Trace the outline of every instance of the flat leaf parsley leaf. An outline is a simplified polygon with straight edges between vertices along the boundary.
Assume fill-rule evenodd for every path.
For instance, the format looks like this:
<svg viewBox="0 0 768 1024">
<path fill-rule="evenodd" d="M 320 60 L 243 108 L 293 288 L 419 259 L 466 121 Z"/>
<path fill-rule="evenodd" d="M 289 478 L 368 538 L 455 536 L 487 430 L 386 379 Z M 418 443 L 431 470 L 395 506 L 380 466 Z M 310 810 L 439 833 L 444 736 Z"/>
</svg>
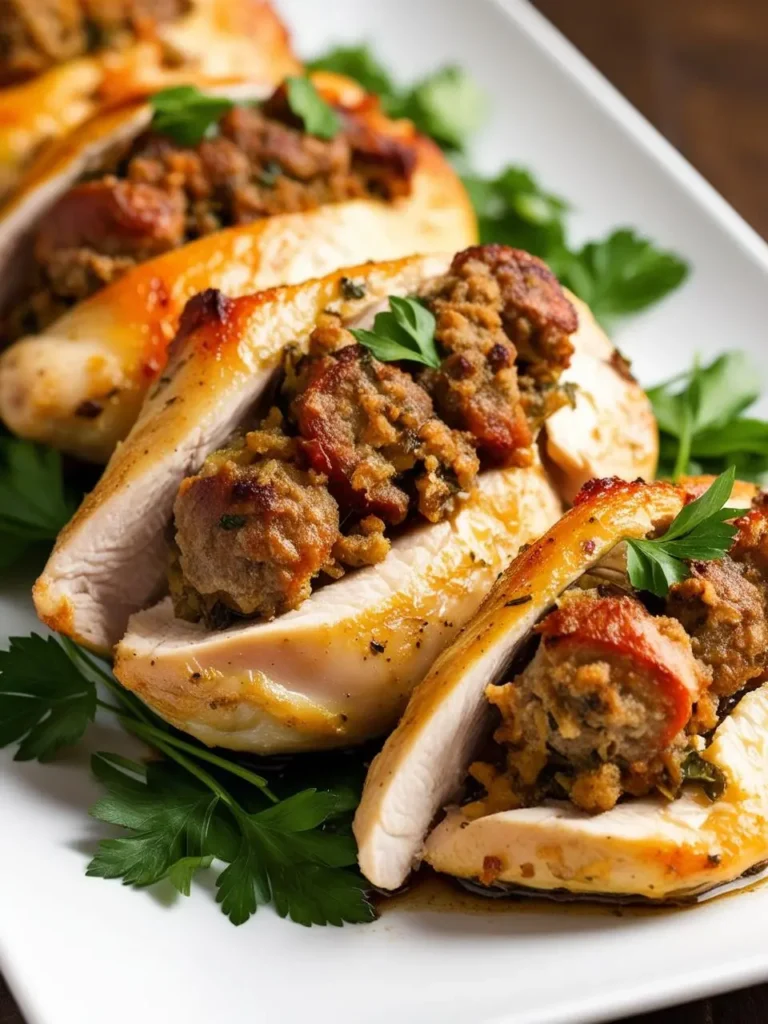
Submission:
<svg viewBox="0 0 768 1024">
<path fill-rule="evenodd" d="M 53 540 L 74 512 L 74 503 L 64 490 L 60 455 L 53 450 L 25 441 L 3 436 L 0 440 L 0 565 L 10 563 L 29 543 Z"/>
<path fill-rule="evenodd" d="M 768 471 L 768 422 L 740 415 L 759 397 L 761 389 L 760 374 L 743 351 L 725 352 L 703 368 L 696 359 L 691 370 L 648 390 L 659 426 L 661 438 L 660 474 L 673 477 L 692 472 L 717 473 L 732 464 L 740 477 L 759 481 Z"/>
<path fill-rule="evenodd" d="M 304 925 L 371 921 L 375 912 L 366 897 L 366 883 L 355 869 L 356 847 L 349 828 L 359 793 L 359 762 L 354 760 L 324 788 L 303 789 L 279 800 L 265 780 L 237 755 L 223 756 L 174 731 L 125 690 L 104 667 L 71 642 L 33 636 L 12 639 L 9 651 L 0 652 L 0 746 L 18 743 L 17 759 L 49 759 L 62 745 L 78 741 L 100 706 L 116 714 L 124 728 L 151 746 L 158 756 L 146 765 L 112 753 L 98 753 L 92 759 L 92 771 L 106 792 L 90 811 L 95 819 L 125 830 L 126 834 L 101 841 L 86 874 L 144 888 L 165 879 L 181 893 L 188 896 L 195 874 L 224 862 L 217 881 L 217 900 L 232 923 L 243 924 L 261 904 L 272 903 L 277 913 Z M 104 703 L 96 692 L 95 679 L 104 684 L 118 703 Z"/>
<path fill-rule="evenodd" d="M 359 46 L 340 46 L 307 63 L 306 67 L 310 71 L 323 70 L 347 76 L 355 80 L 367 91 L 379 96 L 385 108 L 391 101 L 397 92 L 390 74 L 375 57 L 366 45 Z"/>
<path fill-rule="evenodd" d="M 108 793 L 91 808 L 90 815 L 103 822 L 123 827 L 133 833 L 130 837 L 103 840 L 87 869 L 87 875 L 106 878 L 121 878 L 125 884 L 148 886 L 167 876 L 180 892 L 188 895 L 194 870 L 210 866 L 213 856 L 231 857 L 237 849 L 236 832 L 220 814 L 220 799 L 177 765 L 165 761 L 151 762 L 146 766 L 104 752 L 92 757 L 92 771 L 105 787 Z"/>
<path fill-rule="evenodd" d="M 302 791 L 274 806 L 254 814 L 235 813 L 242 837 L 237 856 L 219 877 L 217 898 L 232 923 L 241 924 L 256 911 L 258 905 L 272 901 L 278 914 L 303 925 L 369 921 L 373 912 L 363 896 L 364 883 L 356 872 L 341 870 L 354 864 L 356 857 L 354 841 L 346 835 L 317 830 L 336 808 L 335 795 L 310 789 Z"/>
<path fill-rule="evenodd" d="M 398 87 L 389 73 L 367 46 L 337 47 L 307 64 L 309 70 L 325 70 L 346 75 L 354 79 L 368 91 L 377 95 L 385 112 L 392 117 L 410 119 L 419 131 L 431 136 L 446 149 L 463 150 L 469 137 L 484 121 L 487 111 L 487 102 L 483 93 L 469 75 L 460 68 L 453 65 L 446 66 L 426 76 L 409 88 Z"/>
<path fill-rule="evenodd" d="M 725 521 L 733 518 L 738 512 L 731 507 L 724 507 L 729 500 L 735 479 L 735 470 L 730 468 L 718 477 L 701 497 L 686 505 L 661 537 L 649 540 L 627 539 L 628 556 L 627 568 L 630 581 L 635 588 L 651 592 L 659 597 L 665 597 L 672 585 L 685 579 L 690 575 L 689 560 L 718 560 L 729 550 L 737 528 Z"/>
<path fill-rule="evenodd" d="M 95 717 L 97 696 L 93 682 L 84 676 L 56 640 L 33 634 L 29 637 L 11 638 L 9 650 L 0 652 L 0 747 L 19 742 L 15 760 L 50 760 L 62 746 L 77 742 Z"/>
<path fill-rule="evenodd" d="M 308 77 L 287 77 L 286 82 L 287 99 L 292 112 L 301 119 L 307 132 L 319 138 L 327 140 L 334 138 L 341 128 L 341 119 L 331 105 L 321 97 L 314 85 Z"/>
<path fill-rule="evenodd" d="M 384 362 L 403 361 L 416 362 L 434 368 L 440 367 L 440 358 L 435 345 L 435 319 L 431 312 L 417 300 L 390 296 L 390 311 L 377 313 L 374 320 L 373 330 L 354 329 L 350 331 L 359 343 L 370 350 L 374 356 Z"/>
<path fill-rule="evenodd" d="M 675 254 L 661 249 L 631 229 L 624 228 L 614 231 L 604 239 L 590 242 L 572 254 L 572 258 L 559 269 L 562 280 L 587 303 L 598 320 L 608 325 L 619 317 L 638 312 L 659 301 L 682 284 L 689 272 L 688 264 Z"/>
<path fill-rule="evenodd" d="M 162 90 L 149 97 L 149 103 L 153 111 L 151 130 L 167 136 L 179 144 L 185 146 L 195 146 L 214 131 L 221 117 L 235 106 L 234 101 L 225 97 L 208 94 L 191 85 L 179 85 Z"/>
<path fill-rule="evenodd" d="M 440 69 L 421 80 L 406 94 L 386 105 L 387 111 L 391 116 L 409 118 L 419 130 L 433 138 L 446 149 L 461 150 L 466 140 L 484 121 L 487 113 L 487 101 L 484 94 L 469 75 L 457 66 L 451 65 Z"/>
</svg>

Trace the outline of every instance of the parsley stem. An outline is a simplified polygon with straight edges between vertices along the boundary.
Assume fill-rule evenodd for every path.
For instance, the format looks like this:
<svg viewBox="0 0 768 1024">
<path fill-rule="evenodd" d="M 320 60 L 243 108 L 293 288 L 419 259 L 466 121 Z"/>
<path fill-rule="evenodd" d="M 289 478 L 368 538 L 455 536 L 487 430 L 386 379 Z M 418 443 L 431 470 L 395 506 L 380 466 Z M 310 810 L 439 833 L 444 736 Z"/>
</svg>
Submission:
<svg viewBox="0 0 768 1024">
<path fill-rule="evenodd" d="M 151 719 L 138 699 L 134 697 L 119 684 L 112 674 L 108 672 L 87 655 L 80 647 L 67 637 L 63 636 L 59 639 L 70 658 L 77 667 L 89 670 L 96 675 L 99 679 L 128 711 L 135 717 L 151 725 Z"/>
<path fill-rule="evenodd" d="M 96 702 L 98 707 L 103 710 L 108 711 L 120 717 L 123 717 L 124 713 L 123 709 L 116 705 L 107 702 L 97 698 Z"/>
<path fill-rule="evenodd" d="M 691 409 L 686 404 L 683 408 L 682 422 L 680 431 L 678 448 L 673 470 L 672 478 L 676 481 L 687 472 L 689 466 L 693 434 L 693 419 Z"/>
<path fill-rule="evenodd" d="M 197 758 L 212 764 L 239 777 L 260 789 L 273 803 L 279 802 L 279 798 L 272 793 L 267 784 L 266 779 L 233 762 L 219 756 L 209 751 L 149 725 L 141 723 L 131 723 L 131 727 L 136 734 L 147 739 L 147 742 L 168 744 Z"/>
<path fill-rule="evenodd" d="M 149 725 L 129 719 L 125 716 L 121 716 L 125 721 L 126 728 L 140 738 L 145 739 L 169 758 L 175 761 L 197 778 L 228 806 L 233 809 L 238 806 L 229 793 L 218 783 L 216 779 L 197 765 L 183 753 L 172 746 L 168 741 L 170 737 L 161 731 Z"/>
</svg>

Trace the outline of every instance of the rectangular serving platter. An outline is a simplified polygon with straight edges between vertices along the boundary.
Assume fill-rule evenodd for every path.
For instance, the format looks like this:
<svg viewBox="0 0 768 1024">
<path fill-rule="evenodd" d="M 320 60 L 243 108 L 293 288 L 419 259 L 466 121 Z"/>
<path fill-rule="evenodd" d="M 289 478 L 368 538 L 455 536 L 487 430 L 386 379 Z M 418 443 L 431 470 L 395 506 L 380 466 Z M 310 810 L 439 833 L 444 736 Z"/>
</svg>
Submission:
<svg viewBox="0 0 768 1024">
<path fill-rule="evenodd" d="M 131 750 L 130 741 L 108 720 L 92 729 L 87 744 L 51 767 L 14 763 L 7 751 L 0 755 L 0 965 L 30 1024 L 119 1024 L 245 1020 L 284 1024 L 424 1024 L 558 1024 L 604 1020 L 768 978 L 768 889 L 760 886 L 688 909 L 644 911 L 566 907 L 527 902 L 485 914 L 413 906 L 387 912 L 372 926 L 302 929 L 263 909 L 247 925 L 235 930 L 215 908 L 211 891 L 199 885 L 188 900 L 85 878 L 84 867 L 101 828 L 86 817 L 98 792 L 88 773 L 89 749 Z M 695 269 L 688 283 L 670 299 L 622 327 L 615 337 L 644 383 L 652 383 L 688 366 L 696 351 L 706 359 L 728 348 L 745 348 L 767 373 L 768 248 L 728 205 L 535 10 L 522 0 L 283 0 L 279 5 L 301 54 L 311 56 L 333 42 L 367 40 L 404 82 L 449 61 L 465 66 L 491 96 L 494 114 L 476 141 L 472 161 L 488 172 L 507 162 L 522 163 L 573 204 L 576 239 L 629 224 L 687 257 Z M 37 629 L 28 594 L 37 565 L 25 564 L 8 574 L 0 591 L 0 640 Z"/>
</svg>

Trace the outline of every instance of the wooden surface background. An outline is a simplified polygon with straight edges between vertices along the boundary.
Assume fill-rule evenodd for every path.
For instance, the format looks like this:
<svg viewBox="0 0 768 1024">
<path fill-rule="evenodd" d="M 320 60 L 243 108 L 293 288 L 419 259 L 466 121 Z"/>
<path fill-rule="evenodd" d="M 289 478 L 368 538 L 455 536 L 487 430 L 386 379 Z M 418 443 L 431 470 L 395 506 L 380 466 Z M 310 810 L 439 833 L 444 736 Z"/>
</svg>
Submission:
<svg viewBox="0 0 768 1024">
<path fill-rule="evenodd" d="M 536 4 L 641 111 L 695 165 L 755 228 L 768 237 L 768 0 L 535 0 Z M 631 1024 L 761 1024 L 768 1021 L 768 985 L 632 1019 Z M 0 978 L 0 1024 L 23 1024 L 21 1017 Z"/>
</svg>

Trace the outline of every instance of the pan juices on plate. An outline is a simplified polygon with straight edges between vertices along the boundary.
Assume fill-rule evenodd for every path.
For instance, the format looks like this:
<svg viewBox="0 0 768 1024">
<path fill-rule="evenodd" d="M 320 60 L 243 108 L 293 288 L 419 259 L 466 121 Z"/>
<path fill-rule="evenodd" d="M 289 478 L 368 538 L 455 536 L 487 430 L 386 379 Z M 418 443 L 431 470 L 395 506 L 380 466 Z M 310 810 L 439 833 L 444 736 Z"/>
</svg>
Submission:
<svg viewBox="0 0 768 1024">
<path fill-rule="evenodd" d="M 419 861 L 498 893 L 520 889 L 657 901 L 689 897 L 735 879 L 768 859 L 766 820 L 768 807 L 768 517 L 765 500 L 751 485 L 733 483 L 733 470 L 714 481 L 697 479 L 679 484 L 595 480 L 582 490 L 573 509 L 510 564 L 475 615 L 414 692 L 404 716 L 371 767 L 355 822 L 361 869 L 375 885 L 396 889 Z"/>
<path fill-rule="evenodd" d="M 38 613 L 49 626 L 97 650 L 115 649 L 115 672 L 121 682 L 170 722 L 212 745 L 261 752 L 343 746 L 387 731 L 395 722 L 416 682 L 477 608 L 498 573 L 520 546 L 558 519 L 565 493 L 586 473 L 624 471 L 652 476 L 657 452 L 656 427 L 643 391 L 614 360 L 612 348 L 584 305 L 568 296 L 541 260 L 505 246 L 479 246 L 450 255 L 420 256 L 352 267 L 306 283 L 233 299 L 211 289 L 188 303 L 163 376 L 152 387 L 136 424 L 112 458 L 99 484 L 61 535 L 34 592 Z M 593 394 L 594 381 L 609 383 Z"/>
</svg>

